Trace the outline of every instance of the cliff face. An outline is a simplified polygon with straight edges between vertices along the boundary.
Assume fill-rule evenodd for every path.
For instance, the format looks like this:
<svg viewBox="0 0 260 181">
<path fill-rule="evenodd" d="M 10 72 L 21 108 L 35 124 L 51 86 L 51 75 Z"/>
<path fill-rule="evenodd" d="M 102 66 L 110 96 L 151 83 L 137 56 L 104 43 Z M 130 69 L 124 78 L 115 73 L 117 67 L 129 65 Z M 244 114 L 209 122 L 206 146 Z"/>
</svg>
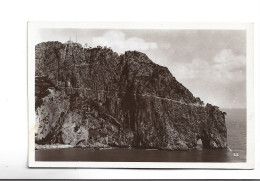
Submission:
<svg viewBox="0 0 260 181">
<path fill-rule="evenodd" d="M 216 107 L 209 104 L 205 106 L 199 98 L 195 98 L 192 93 L 175 79 L 167 68 L 153 63 L 145 54 L 135 51 L 129 51 L 120 56 L 109 48 L 83 48 L 80 44 L 74 43 L 47 42 L 36 45 L 35 50 L 36 76 L 35 83 L 36 89 L 35 93 L 36 99 L 35 109 L 36 113 L 36 144 L 69 144 L 75 146 L 100 148 L 109 146 L 120 147 L 137 147 L 176 150 L 184 150 L 195 147 L 198 139 L 201 139 L 204 147 L 217 148 L 225 148 L 227 144 L 227 132 L 225 122 L 225 114 Z"/>
</svg>

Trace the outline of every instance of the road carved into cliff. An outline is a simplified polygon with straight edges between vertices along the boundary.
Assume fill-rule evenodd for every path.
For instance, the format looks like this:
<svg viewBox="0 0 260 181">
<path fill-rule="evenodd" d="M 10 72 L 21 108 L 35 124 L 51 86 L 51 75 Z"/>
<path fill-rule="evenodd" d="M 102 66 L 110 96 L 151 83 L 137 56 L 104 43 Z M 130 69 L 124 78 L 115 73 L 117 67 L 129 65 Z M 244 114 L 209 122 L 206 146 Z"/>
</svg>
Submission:
<svg viewBox="0 0 260 181">
<path fill-rule="evenodd" d="M 158 96 L 149 94 L 130 94 L 135 96 L 136 96 L 136 95 L 144 97 L 150 97 L 154 98 L 159 99 L 170 101 L 180 104 L 188 106 L 201 107 L 205 107 L 205 105 L 200 105 L 193 103 L 187 103 L 175 100 L 168 98 Z M 71 87 L 63 87 L 59 86 L 59 88 L 64 89 L 72 89 L 81 90 L 94 91 L 99 92 L 114 93 L 119 91 L 113 91 L 99 90 L 95 90 L 87 88 Z M 121 93 L 125 93 L 127 92 L 121 91 Z"/>
</svg>

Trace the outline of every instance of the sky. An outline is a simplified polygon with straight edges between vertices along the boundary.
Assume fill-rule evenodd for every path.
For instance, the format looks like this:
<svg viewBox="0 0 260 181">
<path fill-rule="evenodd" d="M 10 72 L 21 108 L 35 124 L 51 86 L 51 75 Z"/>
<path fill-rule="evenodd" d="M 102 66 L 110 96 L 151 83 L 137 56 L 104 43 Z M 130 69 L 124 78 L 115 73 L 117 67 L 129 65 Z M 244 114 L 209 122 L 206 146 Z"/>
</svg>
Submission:
<svg viewBox="0 0 260 181">
<path fill-rule="evenodd" d="M 98 45 L 111 47 L 115 52 L 122 53 L 129 50 L 136 50 L 145 53 L 154 62 L 160 65 L 168 67 L 174 77 L 187 88 L 192 92 L 194 96 L 199 97 L 206 103 L 212 104 L 222 108 L 246 108 L 246 32 L 243 30 L 187 30 L 157 29 L 149 29 L 147 30 L 141 29 L 68 29 L 38 29 L 37 33 L 34 39 L 36 43 L 51 41 L 59 41 L 64 43 L 70 40 L 89 46 L 94 47 Z"/>
</svg>

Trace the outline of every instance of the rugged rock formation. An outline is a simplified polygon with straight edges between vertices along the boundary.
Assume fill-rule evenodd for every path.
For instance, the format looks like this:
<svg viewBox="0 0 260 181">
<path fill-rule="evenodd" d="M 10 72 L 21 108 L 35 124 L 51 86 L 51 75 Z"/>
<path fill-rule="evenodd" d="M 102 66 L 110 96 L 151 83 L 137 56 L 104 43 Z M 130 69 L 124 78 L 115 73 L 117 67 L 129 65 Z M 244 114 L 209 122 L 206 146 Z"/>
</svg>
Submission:
<svg viewBox="0 0 260 181">
<path fill-rule="evenodd" d="M 204 147 L 215 148 L 225 148 L 227 144 L 227 132 L 225 122 L 225 114 L 216 107 L 209 104 L 205 106 L 199 98 L 195 98 L 192 93 L 175 79 L 167 68 L 153 63 L 145 54 L 135 51 L 128 51 L 124 54 L 119 55 L 108 48 L 84 48 L 79 44 L 71 42 L 63 44 L 59 42 L 47 42 L 36 45 L 35 73 L 36 99 L 35 109 L 36 113 L 36 144 L 67 144 L 75 146 L 99 148 L 100 147 L 128 147 L 151 148 L 175 150 L 185 150 L 197 146 L 197 141 L 201 139 Z"/>
</svg>

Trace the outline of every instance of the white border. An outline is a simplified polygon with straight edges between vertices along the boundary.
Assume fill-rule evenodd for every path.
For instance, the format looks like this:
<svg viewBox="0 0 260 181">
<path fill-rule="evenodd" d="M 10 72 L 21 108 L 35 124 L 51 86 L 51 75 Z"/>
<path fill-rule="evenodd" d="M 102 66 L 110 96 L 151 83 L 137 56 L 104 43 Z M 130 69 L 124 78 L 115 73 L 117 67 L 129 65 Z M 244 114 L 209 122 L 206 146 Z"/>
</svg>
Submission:
<svg viewBox="0 0 260 181">
<path fill-rule="evenodd" d="M 29 119 L 29 167 L 64 167 L 95 168 L 194 168 L 217 169 L 254 169 L 254 93 L 253 72 L 254 68 L 253 63 L 253 24 L 245 23 L 158 23 L 135 23 L 113 22 L 59 22 L 29 22 L 28 25 L 28 103 L 29 111 L 28 109 Z M 247 34 L 247 108 L 247 161 L 244 163 L 201 163 L 193 162 L 195 163 L 179 162 L 55 162 L 35 162 L 35 110 L 34 112 L 35 105 L 34 93 L 35 93 L 34 86 L 35 82 L 35 63 L 34 65 L 35 57 L 35 46 L 34 39 L 36 35 L 35 33 L 38 28 L 69 28 L 92 29 L 197 29 L 204 30 L 202 29 L 223 30 L 246 30 Z"/>
</svg>

